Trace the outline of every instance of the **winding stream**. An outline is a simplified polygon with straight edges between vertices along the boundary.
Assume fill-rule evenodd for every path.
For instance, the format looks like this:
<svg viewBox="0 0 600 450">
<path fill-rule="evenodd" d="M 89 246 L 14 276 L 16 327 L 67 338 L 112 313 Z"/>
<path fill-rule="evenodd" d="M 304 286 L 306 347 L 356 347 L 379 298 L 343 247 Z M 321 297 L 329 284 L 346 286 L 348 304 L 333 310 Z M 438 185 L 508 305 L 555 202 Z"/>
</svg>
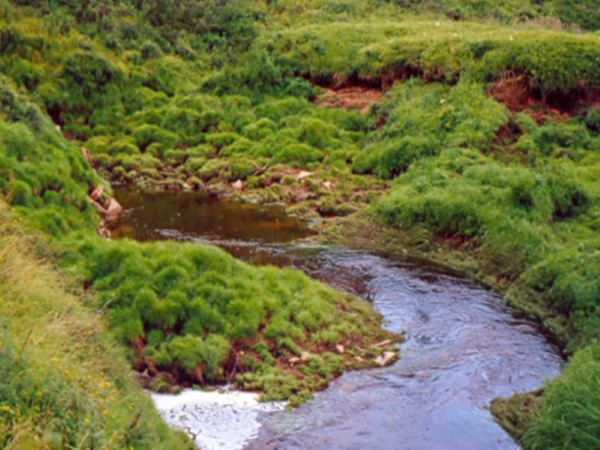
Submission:
<svg viewBox="0 0 600 450">
<path fill-rule="evenodd" d="M 493 398 L 540 387 L 546 378 L 558 376 L 562 362 L 558 349 L 545 339 L 536 325 L 511 314 L 501 298 L 470 281 L 417 262 L 380 256 L 369 252 L 319 246 L 301 239 L 312 235 L 306 224 L 284 215 L 281 209 L 222 201 L 194 193 L 167 194 L 163 193 L 142 194 L 126 190 L 117 190 L 116 195 L 126 211 L 115 234 L 143 240 L 173 239 L 212 243 L 224 248 L 235 256 L 259 264 L 266 263 L 296 267 L 329 284 L 368 299 L 384 317 L 386 327 L 394 331 L 406 331 L 407 339 L 401 346 L 401 359 L 387 368 L 346 373 L 304 405 L 292 411 L 258 412 L 261 430 L 244 448 L 251 449 L 512 449 L 519 447 L 493 420 L 487 408 Z"/>
</svg>

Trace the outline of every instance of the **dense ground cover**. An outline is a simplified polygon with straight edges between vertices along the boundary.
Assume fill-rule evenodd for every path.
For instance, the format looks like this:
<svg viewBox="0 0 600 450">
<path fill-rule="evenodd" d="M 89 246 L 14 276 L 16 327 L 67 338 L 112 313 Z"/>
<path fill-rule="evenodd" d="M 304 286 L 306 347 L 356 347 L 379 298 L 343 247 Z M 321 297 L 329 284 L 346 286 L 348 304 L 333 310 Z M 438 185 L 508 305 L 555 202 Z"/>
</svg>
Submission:
<svg viewBox="0 0 600 450">
<path fill-rule="evenodd" d="M 595 1 L 552 0 L 531 2 L 334 0 L 221 2 L 214 0 L 171 2 L 0 0 L 0 191 L 27 223 L 62 241 L 62 265 L 86 279 L 118 336 L 129 345 L 136 367 L 154 376 L 154 387 L 165 389 L 174 381 L 200 384 L 238 378 L 247 388 L 261 388 L 272 398 L 295 395 L 298 400 L 360 355 L 348 351 L 342 362 L 334 341 L 348 347 L 364 338 L 371 344 L 384 337 L 372 327 L 377 319 L 352 300 L 311 283 L 297 273 L 251 269 L 212 249 L 164 244 L 108 243 L 89 236 L 97 218 L 85 195 L 102 181 L 68 139 L 89 149 L 98 174 L 112 181 L 150 188 L 229 190 L 260 201 L 285 201 L 300 214 L 347 215 L 371 203 L 373 213 L 393 227 L 418 236 L 421 250 L 445 246 L 475 258 L 480 276 L 493 276 L 513 305 L 539 319 L 574 358 L 563 377 L 548 386 L 523 441 L 527 447 L 546 448 L 550 439 L 561 447 L 568 442 L 584 448 L 596 422 L 593 405 L 600 399 L 584 389 L 598 378 L 596 343 L 599 329 L 597 152 L 600 148 L 600 41 L 597 31 L 600 24 Z M 333 88 L 353 86 L 387 91 L 369 113 L 325 108 L 314 102 L 322 91 L 317 85 Z M 363 328 L 356 314 L 368 315 L 369 329 Z M 583 404 L 573 416 L 564 413 L 573 404 Z M 305 304 L 302 317 L 291 312 Z M 343 324 L 334 311 L 346 311 Z M 319 351 L 323 357 L 301 357 Z"/>
<path fill-rule="evenodd" d="M 376 358 L 398 337 L 379 329 L 379 318 L 367 303 L 314 282 L 300 272 L 269 267 L 256 268 L 235 260 L 218 248 L 168 242 L 145 244 L 121 240 L 100 246 L 93 240 L 84 243 L 79 249 L 89 263 L 87 270 L 90 286 L 97 294 L 98 307 L 109 308 L 108 320 L 117 336 L 135 349 L 134 367 L 149 376 L 149 386 L 159 390 L 169 390 L 174 384 L 203 386 L 238 381 L 241 387 L 262 392 L 264 399 L 303 401 L 316 389 L 322 388 L 344 369 L 372 366 Z"/>
<path fill-rule="evenodd" d="M 57 89 L 62 116 L 49 103 L 37 104 L 14 76 L 1 78 L 0 114 L 0 187 L 13 215 L 29 229 L 43 231 L 35 242 L 40 251 L 87 288 L 62 301 L 60 288 L 43 279 L 25 292 L 28 277 L 36 277 L 38 264 L 34 257 L 16 261 L 6 257 L 6 292 L 2 292 L 8 333 L 2 343 L 2 353 L 20 363 L 13 368 L 6 368 L 9 381 L 2 386 L 3 426 L 1 436 L 7 446 L 36 441 L 38 446 L 95 446 L 99 447 L 184 448 L 188 441 L 160 425 L 152 433 L 143 431 L 158 421 L 143 394 L 136 390 L 124 365 L 124 354 L 141 374 L 142 385 L 161 391 L 176 391 L 181 386 L 204 386 L 236 381 L 243 388 L 262 392 L 264 399 L 288 399 L 294 404 L 307 400 L 315 389 L 321 389 L 344 369 L 377 366 L 375 359 L 388 349 L 395 353 L 392 343 L 400 338 L 380 329 L 380 318 L 365 302 L 327 288 L 292 270 L 250 267 L 213 248 L 172 243 L 150 244 L 105 241 L 94 234 L 100 217 L 89 200 L 98 185 L 104 185 L 104 198 L 110 195 L 110 187 L 91 167 L 87 154 L 67 140 L 46 112 L 70 133 L 66 120 L 85 118 L 111 95 L 98 85 L 117 77 L 108 67 L 111 63 L 75 51 L 63 61 L 59 82 L 76 83 L 72 93 L 79 103 Z M 48 351 L 48 365 L 56 364 L 56 369 L 35 372 L 34 361 Z M 26 344 L 33 334 L 48 337 L 44 344 L 34 346 L 36 354 L 25 353 Z M 6 253 L 29 254 L 30 248 L 7 240 Z M 12 25 L 20 12 L 3 3 L 4 13 L 10 15 Z M 48 65 L 50 54 L 34 54 L 31 59 Z M 103 316 L 112 336 L 95 329 Z M 40 310 L 55 311 L 58 322 L 45 319 Z M 178 117 L 171 118 L 172 136 L 178 137 Z M 82 69 L 91 79 L 86 85 L 72 64 Z M 26 14 L 35 30 L 46 23 Z M 23 308 L 22 316 L 9 313 L 19 301 Z M 16 57 L 9 50 L 3 62 L 14 64 Z M 73 336 L 57 345 L 52 343 L 71 331 Z M 15 277 L 23 293 L 10 290 Z M 61 311 L 76 308 L 72 320 Z M 10 229 L 10 219 L 2 218 L 2 227 Z M 106 366 L 114 356 L 114 370 Z M 123 347 L 108 349 L 118 341 Z M 14 51 L 28 51 L 17 44 Z M 57 332 L 63 319 L 67 325 Z M 39 300 L 45 288 L 48 296 Z M 165 114 L 160 109 L 149 114 Z"/>
<path fill-rule="evenodd" d="M 97 312 L 82 304 L 80 295 L 75 295 L 67 279 L 48 264 L 41 261 L 39 254 L 47 252 L 48 244 L 39 237 L 33 239 L 24 231 L 19 218 L 1 202 L 0 207 L 0 414 L 0 445 L 6 449 L 29 448 L 194 448 L 190 440 L 182 433 L 169 429 L 154 410 L 149 398 L 140 391 L 123 351 L 114 338 L 98 321 Z"/>
</svg>

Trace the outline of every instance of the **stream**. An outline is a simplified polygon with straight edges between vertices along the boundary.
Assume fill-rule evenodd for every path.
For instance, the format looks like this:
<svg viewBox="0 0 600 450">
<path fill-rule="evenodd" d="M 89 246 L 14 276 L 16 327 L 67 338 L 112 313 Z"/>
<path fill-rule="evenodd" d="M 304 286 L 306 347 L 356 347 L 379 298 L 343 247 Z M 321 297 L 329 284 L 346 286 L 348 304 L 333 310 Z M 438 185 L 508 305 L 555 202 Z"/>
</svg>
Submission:
<svg viewBox="0 0 600 450">
<path fill-rule="evenodd" d="M 116 196 L 126 210 L 114 236 L 143 240 L 174 239 L 218 245 L 237 257 L 253 263 L 295 267 L 328 284 L 366 299 L 384 316 L 384 327 L 397 332 L 406 331 L 406 342 L 400 345 L 401 357 L 395 364 L 385 368 L 345 373 L 307 403 L 291 411 L 265 407 L 253 407 L 251 420 L 259 424 L 246 439 L 238 439 L 235 445 L 205 443 L 204 448 L 286 449 L 514 449 L 520 448 L 493 419 L 488 409 L 492 399 L 538 388 L 548 379 L 558 375 L 563 362 L 558 348 L 547 341 L 538 326 L 511 313 L 502 298 L 470 281 L 436 267 L 408 259 L 385 256 L 365 250 L 361 251 L 317 245 L 306 239 L 313 234 L 306 223 L 284 215 L 283 208 L 244 204 L 196 193 L 141 193 L 125 189 L 116 189 Z M 162 415 L 176 425 L 179 412 Z"/>
</svg>

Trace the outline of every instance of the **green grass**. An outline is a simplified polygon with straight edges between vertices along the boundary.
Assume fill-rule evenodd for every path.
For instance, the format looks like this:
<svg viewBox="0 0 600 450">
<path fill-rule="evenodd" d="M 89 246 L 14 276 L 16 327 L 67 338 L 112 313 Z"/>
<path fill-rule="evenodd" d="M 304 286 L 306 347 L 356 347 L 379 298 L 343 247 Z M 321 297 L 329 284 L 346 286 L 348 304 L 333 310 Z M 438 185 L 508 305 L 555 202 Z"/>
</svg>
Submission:
<svg viewBox="0 0 600 450">
<path fill-rule="evenodd" d="M 190 448 L 193 444 L 181 433 L 170 430 L 160 419 L 147 395 L 141 392 L 121 348 L 110 333 L 99 322 L 97 313 L 82 304 L 80 297 L 72 293 L 68 281 L 47 263 L 43 263 L 34 255 L 47 244 L 27 237 L 18 223 L 19 219 L 3 203 L 0 207 L 0 359 L 0 445 L 4 448 Z"/>
<path fill-rule="evenodd" d="M 591 235 L 594 225 L 589 220 L 598 201 L 598 191 L 594 183 L 596 173 L 586 161 L 594 161 L 598 136 L 576 117 L 566 121 L 549 121 L 539 126 L 523 113 L 510 117 L 502 106 L 483 96 L 478 85 L 463 83 L 449 89 L 435 84 L 425 86 L 408 82 L 392 88 L 378 114 L 385 118 L 385 124 L 373 136 L 374 143 L 364 149 L 355 160 L 355 170 L 372 170 L 381 176 L 398 175 L 389 192 L 376 203 L 377 211 L 392 225 L 405 229 L 422 224 L 441 238 L 454 240 L 476 252 L 486 272 L 516 283 L 521 289 L 514 289 L 509 298 L 522 308 L 528 303 L 534 305 L 545 304 L 549 311 L 540 316 L 570 350 L 595 338 L 596 309 L 594 253 L 598 243 Z M 501 127 L 512 129 L 512 141 L 504 144 L 496 139 Z M 576 267 L 575 258 L 590 258 L 586 269 Z M 574 234 L 585 233 L 578 242 L 579 249 L 573 254 Z"/>
<path fill-rule="evenodd" d="M 540 319 L 574 357 L 572 368 L 548 389 L 525 445 L 537 449 L 552 444 L 585 448 L 593 416 L 563 413 L 574 397 L 597 402 L 592 391 L 572 393 L 573 386 L 590 384 L 595 353 L 588 348 L 599 338 L 598 261 L 600 116 L 593 103 L 600 85 L 598 12 L 594 1 L 550 0 L 542 2 L 333 0 L 234 1 L 222 7 L 214 0 L 171 2 L 51 2 L 43 0 L 0 0 L 0 190 L 17 217 L 59 243 L 58 263 L 88 279 L 94 291 L 89 307 L 104 312 L 115 337 L 130 347 L 129 358 L 137 367 L 156 370 L 155 385 L 165 389 L 174 374 L 186 382 L 219 382 L 236 377 L 245 388 L 262 390 L 267 398 L 291 397 L 298 403 L 349 364 L 332 349 L 336 341 L 360 343 L 369 356 L 368 343 L 377 338 L 378 319 L 360 303 L 315 284 L 295 272 L 250 268 L 213 249 L 165 244 L 110 243 L 91 237 L 98 218 L 85 197 L 102 179 L 92 171 L 78 147 L 89 147 L 101 177 L 147 188 L 173 186 L 222 190 L 239 179 L 261 201 L 297 201 L 298 213 L 347 214 L 369 203 L 388 224 L 408 232 L 425 249 L 443 244 L 472 255 L 482 275 L 493 277 L 508 290 L 508 302 Z M 369 114 L 320 107 L 311 102 L 319 92 L 311 83 L 337 87 L 354 84 L 391 89 Z M 18 351 L 25 339 L 12 336 L 12 324 L 6 330 L 4 358 L 21 358 L 11 369 L 10 380 L 23 373 L 23 383 L 8 384 L 13 399 L 42 382 L 31 370 L 31 357 Z M 93 404 L 84 402 L 75 416 L 62 417 L 60 436 L 70 442 L 114 442 L 97 427 L 87 436 L 79 425 Z M 507 108 L 489 97 L 491 83 L 518 83 L 521 113 Z M 6 443 L 37 434 L 31 411 L 22 422 L 6 422 Z M 77 388 L 64 373 L 48 370 L 48 382 L 74 395 L 89 396 L 87 386 Z M 306 350 L 313 355 L 295 367 L 281 367 Z M 314 173 L 306 180 L 294 178 L 300 168 Z M 43 404 L 58 403 L 53 390 Z"/>
<path fill-rule="evenodd" d="M 260 390 L 267 399 L 284 399 L 325 387 L 328 381 L 346 368 L 358 367 L 355 358 L 360 356 L 368 367 L 380 351 L 369 346 L 392 336 L 380 329 L 380 318 L 367 304 L 311 280 L 300 272 L 272 267 L 256 268 L 236 260 L 217 248 L 193 244 L 166 242 L 143 244 L 126 240 L 108 242 L 95 238 L 80 242 L 76 252 L 83 256 L 87 282 L 97 295 L 96 308 L 106 309 L 110 327 L 124 344 L 134 347 L 130 357 L 138 370 L 148 369 L 153 376 L 163 375 L 184 385 L 202 385 L 238 381 L 247 389 Z M 305 352 L 312 354 L 317 362 L 310 364 L 299 363 L 297 371 L 289 360 Z M 268 383 L 264 380 L 275 370 L 287 381 L 281 385 Z M 341 343 L 348 350 L 340 355 L 335 348 Z"/>
<path fill-rule="evenodd" d="M 598 85 L 600 76 L 595 60 L 598 56 L 598 37 L 592 34 L 570 34 L 553 30 L 518 28 L 476 23 L 459 23 L 446 20 L 434 21 L 417 19 L 398 22 L 381 22 L 368 23 L 341 22 L 324 25 L 308 25 L 274 33 L 263 45 L 269 49 L 274 60 L 280 60 L 288 71 L 306 74 L 319 81 L 336 84 L 357 78 L 366 83 L 386 84 L 394 79 L 417 75 L 428 80 L 454 82 L 464 73 L 479 81 L 498 80 L 507 69 L 530 75 L 532 87 L 544 93 L 573 90 L 580 87 Z"/>
<path fill-rule="evenodd" d="M 586 449 L 597 448 L 600 444 L 600 403 L 598 399 L 598 391 L 600 387 L 600 348 L 597 343 L 591 345 L 575 354 L 561 376 L 557 379 L 548 383 L 541 401 L 541 407 L 532 424 L 524 436 L 523 441 L 526 448 L 537 449 L 558 449 L 571 448 Z"/>
</svg>

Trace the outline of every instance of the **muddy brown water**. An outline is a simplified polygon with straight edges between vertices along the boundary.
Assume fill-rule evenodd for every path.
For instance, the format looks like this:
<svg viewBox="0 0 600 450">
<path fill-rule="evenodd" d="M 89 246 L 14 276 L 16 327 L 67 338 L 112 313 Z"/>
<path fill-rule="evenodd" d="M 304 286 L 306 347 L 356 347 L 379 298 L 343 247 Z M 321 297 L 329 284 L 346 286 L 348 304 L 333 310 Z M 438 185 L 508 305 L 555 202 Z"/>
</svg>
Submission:
<svg viewBox="0 0 600 450">
<path fill-rule="evenodd" d="M 118 188 L 115 195 L 126 209 L 116 234 L 142 240 L 171 239 L 216 244 L 238 257 L 254 263 L 295 267 L 335 287 L 368 299 L 383 316 L 385 326 L 394 331 L 406 331 L 407 341 L 400 346 L 401 359 L 387 368 L 345 373 L 311 401 L 292 411 L 264 414 L 259 436 L 245 447 L 251 449 L 512 449 L 519 447 L 494 421 L 488 409 L 491 399 L 538 388 L 548 379 L 558 375 L 563 362 L 558 348 L 548 342 L 535 324 L 512 315 L 501 298 L 474 283 L 420 262 L 381 256 L 370 252 L 314 245 L 306 238 L 313 234 L 304 222 L 285 216 L 282 208 L 242 204 L 194 193 L 142 193 Z"/>
</svg>

